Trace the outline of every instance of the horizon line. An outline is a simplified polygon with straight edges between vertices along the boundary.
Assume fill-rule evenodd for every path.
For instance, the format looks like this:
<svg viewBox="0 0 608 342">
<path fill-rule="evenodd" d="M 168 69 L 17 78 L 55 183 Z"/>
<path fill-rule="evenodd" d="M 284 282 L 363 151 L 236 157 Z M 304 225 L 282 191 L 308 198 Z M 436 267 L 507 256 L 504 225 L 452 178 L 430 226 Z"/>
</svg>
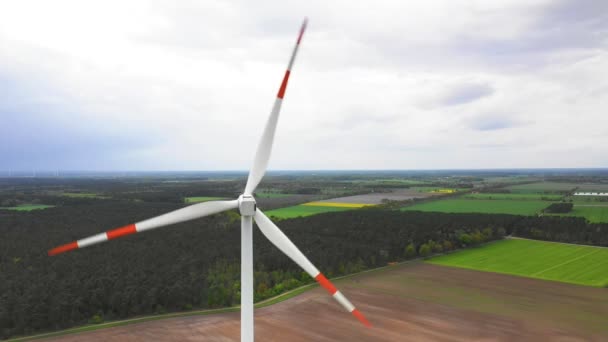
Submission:
<svg viewBox="0 0 608 342">
<path fill-rule="evenodd" d="M 405 168 L 369 169 L 271 169 L 266 172 L 388 172 L 421 171 L 527 171 L 548 170 L 552 171 L 561 170 L 604 170 L 608 171 L 608 166 L 602 167 L 521 167 L 499 168 L 431 168 L 407 169 Z M 249 169 L 170 169 L 166 170 L 158 169 L 147 170 L 129 169 L 122 170 L 70 169 L 41 169 L 32 168 L 28 169 L 6 169 L 0 170 L 0 174 L 11 173 L 17 173 L 21 174 L 26 173 L 32 174 L 33 173 L 96 173 L 213 173 L 223 172 L 228 173 L 248 173 Z"/>
</svg>

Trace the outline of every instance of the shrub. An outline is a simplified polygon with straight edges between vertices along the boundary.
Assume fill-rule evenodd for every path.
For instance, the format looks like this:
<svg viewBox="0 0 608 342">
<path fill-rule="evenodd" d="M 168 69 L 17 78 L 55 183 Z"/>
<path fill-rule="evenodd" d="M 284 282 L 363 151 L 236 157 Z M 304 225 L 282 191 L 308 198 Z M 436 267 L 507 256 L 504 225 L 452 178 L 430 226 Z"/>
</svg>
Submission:
<svg viewBox="0 0 608 342">
<path fill-rule="evenodd" d="M 99 324 L 104 322 L 103 316 L 99 313 L 95 315 L 89 320 L 90 325 L 91 324 Z"/>
<path fill-rule="evenodd" d="M 431 254 L 431 248 L 428 244 L 424 243 L 426 244 L 422 244 L 419 250 L 419 255 L 423 257 L 425 257 Z"/>
<path fill-rule="evenodd" d="M 411 243 L 407 245 L 405 249 L 404 254 L 406 258 L 412 258 L 416 256 L 416 249 L 413 243 Z"/>
</svg>

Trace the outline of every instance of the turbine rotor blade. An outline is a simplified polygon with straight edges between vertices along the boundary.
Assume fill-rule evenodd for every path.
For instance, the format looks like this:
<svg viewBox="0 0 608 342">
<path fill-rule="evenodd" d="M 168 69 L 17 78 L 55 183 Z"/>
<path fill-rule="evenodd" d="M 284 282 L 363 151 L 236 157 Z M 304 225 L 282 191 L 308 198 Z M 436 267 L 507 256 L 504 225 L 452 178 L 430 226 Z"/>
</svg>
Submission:
<svg viewBox="0 0 608 342">
<path fill-rule="evenodd" d="M 286 71 L 278 92 L 276 99 L 265 127 L 254 158 L 254 162 L 249 174 L 244 194 L 251 195 L 265 174 L 272 149 L 274 137 L 282 103 L 285 93 L 292 67 L 294 63 L 299 47 L 302 38 L 307 25 L 307 19 L 305 19 L 302 25 Z"/>
<path fill-rule="evenodd" d="M 288 238 L 261 210 L 257 209 L 254 216 L 255 222 L 266 237 L 285 254 L 300 266 L 324 288 L 326 289 L 329 294 L 349 312 L 353 314 L 360 322 L 371 328 L 371 325 L 360 311 L 356 309 L 352 303 L 328 280 Z"/>
<path fill-rule="evenodd" d="M 54 248 L 48 251 L 48 255 L 51 256 L 77 249 L 87 247 L 99 243 L 125 236 L 165 226 L 195 219 L 214 214 L 238 207 L 238 200 L 231 201 L 212 201 L 195 204 L 158 216 L 133 224 L 114 229 L 66 244 Z"/>
</svg>

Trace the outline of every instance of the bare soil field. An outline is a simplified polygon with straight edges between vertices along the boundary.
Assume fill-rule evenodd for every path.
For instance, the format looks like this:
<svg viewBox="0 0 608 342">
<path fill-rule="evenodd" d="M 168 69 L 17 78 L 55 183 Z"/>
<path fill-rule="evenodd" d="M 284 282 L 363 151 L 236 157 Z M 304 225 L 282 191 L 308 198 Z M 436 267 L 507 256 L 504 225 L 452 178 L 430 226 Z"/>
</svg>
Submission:
<svg viewBox="0 0 608 342">
<path fill-rule="evenodd" d="M 337 285 L 367 317 L 374 326 L 367 329 L 337 304 L 321 289 L 312 290 L 289 300 L 256 311 L 256 340 L 261 341 L 604 341 L 608 340 L 608 289 L 590 287 L 433 265 L 420 262 L 414 262 L 337 281 Z M 100 330 L 50 339 L 51 341 L 239 341 L 239 313 L 173 318 Z"/>
<path fill-rule="evenodd" d="M 387 199 L 396 201 L 400 201 L 417 198 L 427 198 L 432 196 L 441 195 L 438 193 L 430 193 L 420 192 L 416 190 L 408 189 L 399 189 L 391 192 L 383 193 L 374 193 L 350 196 L 336 198 L 324 200 L 319 202 L 351 203 L 366 204 L 381 204 L 383 199 Z"/>
</svg>

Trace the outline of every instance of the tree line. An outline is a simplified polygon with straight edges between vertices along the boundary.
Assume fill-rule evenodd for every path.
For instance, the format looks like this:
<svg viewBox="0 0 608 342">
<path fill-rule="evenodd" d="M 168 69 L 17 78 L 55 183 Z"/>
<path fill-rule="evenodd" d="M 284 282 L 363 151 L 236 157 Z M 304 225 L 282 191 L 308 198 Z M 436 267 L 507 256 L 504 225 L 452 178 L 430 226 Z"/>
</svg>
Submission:
<svg viewBox="0 0 608 342">
<path fill-rule="evenodd" d="M 240 300 L 240 222 L 236 212 L 229 212 L 136 235 L 54 257 L 48 257 L 45 251 L 54 246 L 176 209 L 180 205 L 167 203 L 120 201 L 97 201 L 93 203 L 28 212 L 0 211 L 0 337 L 4 338 L 141 315 L 193 309 L 222 307 L 238 304 Z M 608 229 L 606 225 L 590 224 L 579 218 L 546 216 L 532 217 L 492 214 L 448 214 L 372 209 L 330 213 L 280 221 L 279 226 L 328 278 L 384 265 L 388 263 L 466 247 L 501 238 L 507 234 L 546 240 L 603 245 L 608 247 Z M 307 283 L 314 281 L 255 229 L 254 238 L 255 301 L 268 298 Z"/>
</svg>

